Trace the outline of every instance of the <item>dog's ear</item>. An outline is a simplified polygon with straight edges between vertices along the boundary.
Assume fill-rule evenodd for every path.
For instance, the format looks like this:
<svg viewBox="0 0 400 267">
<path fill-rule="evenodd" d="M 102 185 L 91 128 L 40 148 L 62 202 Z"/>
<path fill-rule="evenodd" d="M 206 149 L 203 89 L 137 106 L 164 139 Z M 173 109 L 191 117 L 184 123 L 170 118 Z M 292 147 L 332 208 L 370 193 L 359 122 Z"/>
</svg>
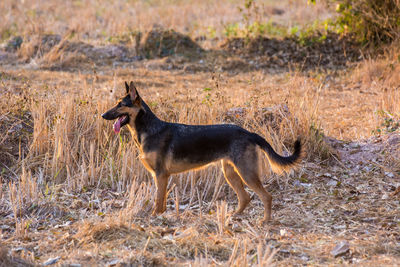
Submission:
<svg viewBox="0 0 400 267">
<path fill-rule="evenodd" d="M 130 94 L 129 93 L 130 89 L 129 91 L 129 86 L 127 82 L 125 80 L 126 94 Z"/>
<path fill-rule="evenodd" d="M 140 97 L 135 86 L 133 82 L 131 81 L 129 85 L 129 93 L 132 101 L 138 104 L 140 104 Z"/>
</svg>

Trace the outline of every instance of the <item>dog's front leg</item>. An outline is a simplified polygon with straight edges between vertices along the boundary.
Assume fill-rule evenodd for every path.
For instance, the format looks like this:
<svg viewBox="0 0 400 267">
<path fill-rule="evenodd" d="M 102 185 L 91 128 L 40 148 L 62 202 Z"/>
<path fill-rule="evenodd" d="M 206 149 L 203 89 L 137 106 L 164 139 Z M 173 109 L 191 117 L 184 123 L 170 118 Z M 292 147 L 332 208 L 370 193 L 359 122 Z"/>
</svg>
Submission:
<svg viewBox="0 0 400 267">
<path fill-rule="evenodd" d="M 152 214 L 154 215 L 163 213 L 166 209 L 167 187 L 169 175 L 167 174 L 161 173 L 163 174 L 158 174 L 154 175 L 154 178 L 157 189 L 156 199 L 155 202 L 155 206 Z"/>
</svg>

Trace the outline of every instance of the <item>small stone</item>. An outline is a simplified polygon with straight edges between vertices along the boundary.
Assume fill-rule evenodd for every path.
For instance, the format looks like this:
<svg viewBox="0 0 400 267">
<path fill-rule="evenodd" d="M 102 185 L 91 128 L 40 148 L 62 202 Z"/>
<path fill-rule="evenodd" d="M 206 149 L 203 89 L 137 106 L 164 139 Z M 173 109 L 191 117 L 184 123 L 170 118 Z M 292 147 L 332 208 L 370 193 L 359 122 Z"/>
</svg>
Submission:
<svg viewBox="0 0 400 267">
<path fill-rule="evenodd" d="M 385 172 L 385 175 L 390 178 L 393 178 L 394 176 L 395 175 L 391 172 Z"/>
<path fill-rule="evenodd" d="M 304 183 L 300 183 L 301 186 L 307 188 L 313 187 L 312 186 L 312 184 Z"/>
<path fill-rule="evenodd" d="M 58 262 L 60 258 L 58 255 L 57 257 L 48 259 L 47 261 L 43 263 L 43 266 L 47 266 L 52 265 Z"/>
<path fill-rule="evenodd" d="M 359 148 L 360 146 L 360 144 L 356 143 L 351 143 L 348 145 L 352 148 Z"/>
<path fill-rule="evenodd" d="M 119 259 L 115 259 L 107 263 L 107 266 L 112 266 L 116 265 L 121 261 Z"/>
<path fill-rule="evenodd" d="M 338 185 L 338 181 L 334 180 L 330 180 L 327 184 L 329 186 L 333 186 L 333 187 Z"/>
<path fill-rule="evenodd" d="M 350 251 L 349 243 L 346 241 L 341 241 L 340 243 L 335 246 L 335 248 L 329 253 L 335 257 L 341 256 L 345 254 Z"/>
<path fill-rule="evenodd" d="M 288 236 L 288 233 L 286 229 L 281 229 L 280 231 L 280 235 L 284 237 L 284 236 Z"/>
</svg>

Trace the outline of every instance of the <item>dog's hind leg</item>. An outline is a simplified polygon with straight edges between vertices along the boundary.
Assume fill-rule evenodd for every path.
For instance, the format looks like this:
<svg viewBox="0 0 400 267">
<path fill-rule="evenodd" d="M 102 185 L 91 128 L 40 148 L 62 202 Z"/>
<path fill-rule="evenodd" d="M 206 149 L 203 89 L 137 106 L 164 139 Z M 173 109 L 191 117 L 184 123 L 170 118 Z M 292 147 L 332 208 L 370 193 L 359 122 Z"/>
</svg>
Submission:
<svg viewBox="0 0 400 267">
<path fill-rule="evenodd" d="M 167 187 L 169 175 L 167 174 L 158 174 L 153 176 L 155 177 L 154 178 L 157 190 L 155 204 L 155 206 L 152 214 L 154 215 L 159 214 L 165 212 L 166 209 Z"/>
<path fill-rule="evenodd" d="M 255 147 L 248 147 L 244 153 L 240 155 L 236 155 L 233 161 L 236 170 L 246 185 L 256 193 L 264 204 L 264 215 L 263 222 L 271 220 L 271 215 L 272 197 L 264 188 L 259 178 L 258 163 L 258 156 Z"/>
<path fill-rule="evenodd" d="M 248 193 L 245 191 L 244 186 L 242 180 L 236 171 L 235 171 L 233 166 L 225 160 L 221 160 L 222 165 L 222 169 L 227 182 L 231 187 L 237 195 L 238 199 L 238 207 L 234 214 L 236 215 L 242 213 L 250 201 L 250 197 Z"/>
</svg>

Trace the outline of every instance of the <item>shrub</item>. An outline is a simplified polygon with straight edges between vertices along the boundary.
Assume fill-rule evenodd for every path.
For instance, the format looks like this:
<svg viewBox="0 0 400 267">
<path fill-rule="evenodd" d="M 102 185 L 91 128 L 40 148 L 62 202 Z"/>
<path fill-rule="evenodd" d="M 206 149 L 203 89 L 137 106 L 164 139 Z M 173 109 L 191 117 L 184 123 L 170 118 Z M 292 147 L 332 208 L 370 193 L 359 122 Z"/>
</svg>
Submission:
<svg viewBox="0 0 400 267">
<path fill-rule="evenodd" d="M 349 34 L 352 35 L 362 42 L 369 45 L 378 45 L 384 43 L 389 43 L 400 37 L 400 0 L 324 0 L 330 5 L 334 4 L 339 15 L 334 23 L 335 26 L 338 33 L 345 35 Z M 310 0 L 311 3 L 315 3 L 316 0 Z"/>
</svg>

